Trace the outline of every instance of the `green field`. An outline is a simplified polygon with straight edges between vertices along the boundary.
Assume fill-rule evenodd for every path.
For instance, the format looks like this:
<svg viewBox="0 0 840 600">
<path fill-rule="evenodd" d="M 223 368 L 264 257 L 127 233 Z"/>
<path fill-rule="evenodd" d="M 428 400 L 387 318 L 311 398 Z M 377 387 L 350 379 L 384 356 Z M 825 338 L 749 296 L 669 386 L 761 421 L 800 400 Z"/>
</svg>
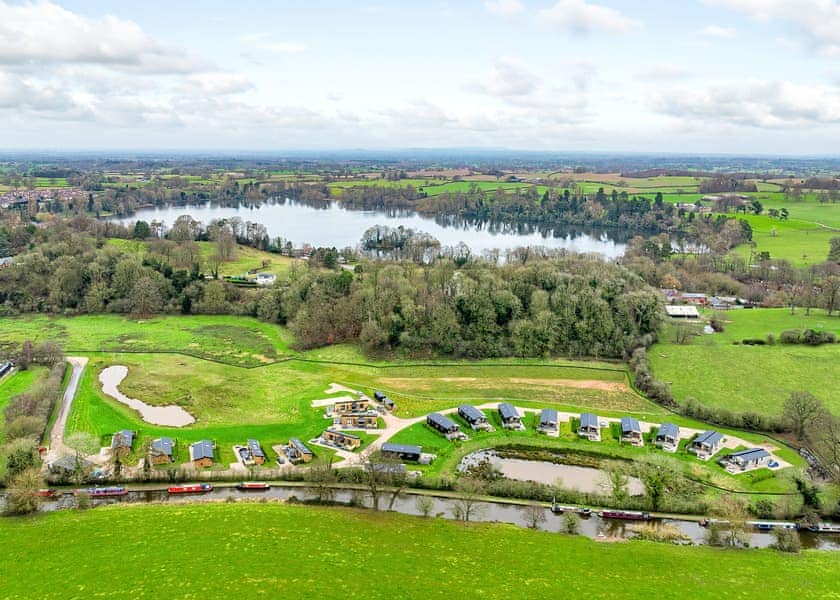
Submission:
<svg viewBox="0 0 840 600">
<path fill-rule="evenodd" d="M 823 329 L 840 334 L 840 316 L 828 317 L 822 310 L 812 310 L 809 317 L 801 307 L 793 316 L 788 309 L 735 310 L 724 313 L 726 324 L 724 333 L 698 336 L 688 345 L 674 344 L 671 332 L 665 331 L 662 341 L 651 348 L 649 354 L 655 377 L 670 384 L 672 392 L 679 402 L 692 397 L 707 405 L 727 408 L 736 411 L 753 411 L 765 414 L 778 415 L 787 396 L 794 391 L 809 391 L 824 401 L 834 413 L 840 415 L 840 398 L 837 394 L 838 368 L 840 361 L 840 344 L 813 347 L 800 345 L 745 346 L 732 343 L 747 338 L 765 338 L 769 333 L 778 338 L 782 331 L 790 329 Z"/>
<path fill-rule="evenodd" d="M 24 393 L 28 391 L 47 375 L 48 371 L 46 367 L 32 365 L 27 371 L 16 371 L 11 374 L 4 377 L 0 380 L 0 445 L 4 440 L 4 417 L 3 412 L 9 400 L 16 395 Z"/>
<path fill-rule="evenodd" d="M 256 366 L 273 362 L 289 354 L 288 345 L 292 341 L 288 332 L 276 326 L 246 317 L 218 316 L 166 316 L 143 320 L 135 320 L 115 315 L 80 316 L 71 318 L 56 318 L 29 315 L 25 317 L 0 319 L 0 339 L 11 342 L 55 340 L 69 353 L 98 352 L 179 352 L 234 365 Z"/>
<path fill-rule="evenodd" d="M 0 535 L 5 542 L 0 550 L 0 587 L 7 598 L 127 597 L 140 598 L 175 597 L 206 598 L 252 597 L 383 598 L 418 598 L 451 597 L 455 590 L 467 597 L 497 598 L 602 597 L 650 598 L 668 589 L 693 597 L 837 598 L 837 558 L 832 552 L 808 551 L 794 557 L 767 550 L 728 551 L 702 547 L 680 547 L 650 542 L 600 543 L 581 537 L 540 532 L 499 524 L 470 524 L 361 510 L 250 503 L 246 504 L 113 506 L 85 512 L 63 511 L 31 519 L 2 519 Z M 22 568 L 21 557 L 38 557 L 29 567 Z"/>
</svg>

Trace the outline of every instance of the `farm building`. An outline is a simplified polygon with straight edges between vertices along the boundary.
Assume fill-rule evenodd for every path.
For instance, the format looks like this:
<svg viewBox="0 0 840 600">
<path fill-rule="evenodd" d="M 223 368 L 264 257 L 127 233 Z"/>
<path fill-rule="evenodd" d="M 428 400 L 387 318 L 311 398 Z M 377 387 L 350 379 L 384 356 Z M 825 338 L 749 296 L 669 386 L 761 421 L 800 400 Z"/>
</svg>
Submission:
<svg viewBox="0 0 840 600">
<path fill-rule="evenodd" d="M 167 437 L 162 437 L 152 441 L 149 453 L 149 460 L 152 465 L 169 464 L 174 462 L 174 439 Z"/>
<path fill-rule="evenodd" d="M 642 445 L 643 441 L 641 429 L 640 425 L 637 419 L 627 416 L 621 418 L 620 422 L 621 436 L 621 441 L 630 443 L 634 445 Z"/>
<path fill-rule="evenodd" d="M 481 428 L 486 428 L 488 424 L 486 416 L 482 411 L 470 405 L 463 404 L 458 407 L 458 415 L 466 421 L 474 431 Z"/>
<path fill-rule="evenodd" d="M 412 461 L 414 462 L 419 461 L 422 453 L 422 447 L 420 446 L 388 443 L 384 443 L 381 448 L 381 453 L 385 456 L 396 458 L 402 460 Z"/>
<path fill-rule="evenodd" d="M 699 456 L 715 454 L 720 448 L 724 440 L 723 435 L 715 431 L 705 431 L 699 435 L 692 441 L 690 449 Z"/>
<path fill-rule="evenodd" d="M 358 400 L 353 399 L 349 400 L 342 400 L 336 401 L 331 408 L 332 415 L 342 415 L 352 413 L 361 413 L 370 409 L 370 404 L 367 400 L 359 399 Z"/>
<path fill-rule="evenodd" d="M 509 429 L 518 429 L 522 428 L 521 417 L 513 405 L 506 403 L 500 403 L 498 406 L 499 414 L 504 428 Z"/>
<path fill-rule="evenodd" d="M 559 429 L 558 413 L 556 409 L 543 409 L 540 414 L 539 431 L 545 433 L 550 433 L 557 432 Z"/>
<path fill-rule="evenodd" d="M 135 433 L 130 430 L 123 430 L 113 434 L 111 441 L 111 449 L 114 450 L 126 449 L 130 451 L 134 441 Z"/>
<path fill-rule="evenodd" d="M 586 437 L 594 441 L 600 441 L 600 430 L 598 422 L 598 417 L 592 413 L 582 413 L 580 416 L 580 425 L 578 433 L 581 437 Z"/>
<path fill-rule="evenodd" d="M 444 434 L 449 439 L 457 437 L 460 432 L 460 427 L 450 419 L 439 413 L 432 413 L 427 416 L 427 424 L 431 427 Z"/>
<path fill-rule="evenodd" d="M 303 442 L 296 438 L 291 438 L 288 446 L 286 449 L 286 454 L 292 464 L 307 463 L 311 461 L 313 457 L 313 453 Z"/>
<path fill-rule="evenodd" d="M 326 443 L 340 448 L 346 450 L 354 450 L 361 446 L 361 438 L 351 434 L 338 431 L 331 429 L 327 429 L 322 434 L 322 438 Z"/>
<path fill-rule="evenodd" d="M 190 459 L 194 466 L 199 467 L 209 467 L 213 465 L 214 455 L 214 443 L 209 440 L 201 440 L 190 445 Z"/>
<path fill-rule="evenodd" d="M 247 439 L 247 447 L 250 458 L 255 464 L 260 465 L 265 464 L 266 456 L 258 440 L 252 439 Z"/>
<path fill-rule="evenodd" d="M 679 428 L 677 425 L 670 423 L 664 423 L 657 432 L 655 440 L 655 445 L 659 446 L 665 449 L 675 449 L 679 443 Z"/>
<path fill-rule="evenodd" d="M 700 315 L 696 307 L 697 306 L 676 305 L 666 305 L 665 309 L 668 316 L 675 319 L 698 319 Z"/>
<path fill-rule="evenodd" d="M 343 414 L 338 417 L 338 424 L 344 427 L 363 429 L 376 429 L 378 426 L 378 417 L 376 413 L 360 412 L 358 413 L 351 413 Z"/>
<path fill-rule="evenodd" d="M 725 457 L 721 461 L 724 465 L 728 465 L 743 470 L 759 467 L 765 465 L 771 461 L 771 454 L 764 449 L 756 448 L 735 452 Z"/>
</svg>

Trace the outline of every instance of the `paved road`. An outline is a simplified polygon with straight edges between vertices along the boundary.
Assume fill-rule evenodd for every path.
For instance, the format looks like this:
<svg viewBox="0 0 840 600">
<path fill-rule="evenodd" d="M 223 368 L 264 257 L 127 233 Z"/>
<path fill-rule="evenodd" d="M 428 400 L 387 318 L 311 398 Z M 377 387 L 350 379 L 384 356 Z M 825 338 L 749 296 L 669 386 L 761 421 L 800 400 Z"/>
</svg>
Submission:
<svg viewBox="0 0 840 600">
<path fill-rule="evenodd" d="M 69 414 L 71 406 L 77 392 L 78 386 L 84 369 L 88 361 L 87 357 L 67 357 L 67 361 L 69 362 L 73 369 L 70 380 L 65 391 L 56 421 L 50 434 L 50 444 L 48 453 L 44 462 L 48 464 L 65 454 L 74 453 L 72 449 L 67 448 L 64 444 L 64 436 L 67 418 Z"/>
</svg>

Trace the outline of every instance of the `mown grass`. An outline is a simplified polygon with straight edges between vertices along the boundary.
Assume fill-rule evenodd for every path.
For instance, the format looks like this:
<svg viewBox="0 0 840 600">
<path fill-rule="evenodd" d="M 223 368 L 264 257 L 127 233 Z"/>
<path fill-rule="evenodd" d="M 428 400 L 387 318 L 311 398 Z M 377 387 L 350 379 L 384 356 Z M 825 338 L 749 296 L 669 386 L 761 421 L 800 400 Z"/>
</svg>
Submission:
<svg viewBox="0 0 840 600">
<path fill-rule="evenodd" d="M 724 333 L 694 337 L 689 345 L 674 344 L 671 332 L 666 330 L 661 341 L 650 349 L 649 354 L 655 377 L 670 384 L 672 393 L 681 403 L 691 396 L 704 404 L 739 411 L 753 411 L 763 414 L 780 415 L 784 401 L 792 391 L 808 391 L 821 398 L 834 413 L 840 415 L 840 399 L 837 395 L 838 370 L 840 345 L 825 345 L 818 347 L 779 344 L 762 346 L 734 345 L 746 338 L 765 338 L 769 333 L 778 338 L 782 331 L 790 329 L 824 329 L 840 335 L 840 316 L 828 317 L 824 311 L 813 309 L 808 317 L 800 307 L 793 316 L 788 309 L 764 309 L 729 311 L 723 315 L 726 321 Z"/>
<path fill-rule="evenodd" d="M 232 597 L 413 598 L 450 597 L 456 589 L 470 597 L 499 598 L 592 597 L 654 597 L 678 584 L 680 593 L 696 598 L 742 597 L 789 598 L 836 598 L 837 559 L 831 552 L 807 551 L 796 557 L 768 550 L 728 551 L 704 547 L 693 548 L 635 541 L 607 545 L 580 537 L 533 531 L 503 524 L 471 524 L 352 509 L 249 503 L 243 504 L 114 506 L 85 512 L 63 511 L 32 519 L 3 519 L 0 524 L 4 544 L 0 552 L 0 585 L 9 598 L 58 598 L 92 596 L 159 597 L 163 589 L 169 597 L 227 598 Z M 37 563 L 22 569 L 20 556 L 38 556 Z"/>
<path fill-rule="evenodd" d="M 68 352 L 180 352 L 240 366 L 256 366 L 273 362 L 289 353 L 290 334 L 282 328 L 250 318 L 227 316 L 165 316 L 142 320 L 137 320 L 115 315 L 78 316 L 71 318 L 55 318 L 31 315 L 18 318 L 3 318 L 0 323 L 3 341 L 11 342 L 55 340 Z"/>
<path fill-rule="evenodd" d="M 0 444 L 4 443 L 4 416 L 3 412 L 10 399 L 15 396 L 27 392 L 47 376 L 48 370 L 46 367 L 32 365 L 27 371 L 16 371 L 0 380 Z"/>
<path fill-rule="evenodd" d="M 597 454 L 606 460 L 613 458 L 635 461 L 654 454 L 663 456 L 663 451 L 655 446 L 646 438 L 644 447 L 638 448 L 628 444 L 622 444 L 611 428 L 601 428 L 601 442 L 592 442 L 577 435 L 569 422 L 561 423 L 559 437 L 550 437 L 537 432 L 538 414 L 526 413 L 523 417 L 524 431 L 503 429 L 497 409 L 487 409 L 483 410 L 495 432 L 474 431 L 456 414 L 448 414 L 470 438 L 466 441 L 451 442 L 423 422 L 405 429 L 390 439 L 394 443 L 421 445 L 424 452 L 436 454 L 438 458 L 430 465 L 415 467 L 429 475 L 453 473 L 460 460 L 469 453 L 486 448 L 513 445 Z M 688 440 L 683 440 L 677 453 L 667 454 L 685 475 L 697 481 L 721 488 L 756 493 L 776 493 L 796 490 L 788 471 L 782 471 L 754 484 L 749 476 L 730 474 L 715 461 L 703 462 L 687 451 Z M 662 423 L 673 422 L 681 426 L 705 429 L 702 423 L 674 416 L 655 416 L 633 413 L 639 419 Z M 744 434 L 717 428 L 722 433 L 739 437 L 758 445 L 769 442 L 777 446 L 777 443 L 755 434 Z M 802 458 L 783 448 L 779 454 L 796 466 L 804 465 Z M 599 417 L 619 416 L 622 414 L 598 411 Z M 717 495 L 717 491 L 709 489 L 710 497 Z"/>
</svg>

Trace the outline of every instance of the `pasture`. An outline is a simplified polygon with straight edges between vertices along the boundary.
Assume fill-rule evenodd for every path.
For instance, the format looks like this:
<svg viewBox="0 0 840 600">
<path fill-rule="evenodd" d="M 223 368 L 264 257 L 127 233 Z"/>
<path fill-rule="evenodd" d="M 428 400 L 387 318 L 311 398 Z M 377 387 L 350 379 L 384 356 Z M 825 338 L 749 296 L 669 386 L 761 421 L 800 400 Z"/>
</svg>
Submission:
<svg viewBox="0 0 840 600">
<path fill-rule="evenodd" d="M 840 399 L 837 395 L 837 366 L 840 362 L 840 345 L 809 346 L 780 344 L 757 346 L 734 344 L 746 338 L 765 338 L 769 333 L 778 338 L 783 330 L 812 328 L 828 330 L 840 335 L 840 316 L 828 317 L 823 310 L 812 310 L 810 316 L 806 316 L 804 309 L 798 308 L 793 316 L 788 309 L 733 310 L 724 313 L 725 331 L 720 334 L 694 336 L 688 345 L 675 344 L 672 331 L 666 330 L 661 341 L 650 349 L 649 354 L 654 376 L 668 383 L 678 403 L 692 397 L 707 405 L 739 411 L 751 411 L 779 416 L 784 401 L 792 391 L 808 391 L 821 398 L 834 413 L 840 415 Z"/>
<path fill-rule="evenodd" d="M 673 573 L 680 572 L 679 591 L 693 597 L 742 596 L 762 595 L 771 598 L 836 598 L 836 556 L 829 552 L 807 551 L 795 557 L 768 550 L 728 551 L 704 547 L 680 547 L 650 542 L 600 543 L 582 537 L 533 531 L 508 525 L 453 522 L 357 509 L 306 507 L 277 504 L 243 503 L 235 504 L 111 506 L 87 511 L 62 511 L 29 519 L 12 518 L 0 520 L 0 534 L 6 542 L 0 550 L 0 585 L 8 597 L 66 598 L 94 595 L 156 598 L 164 588 L 168 595 L 182 597 L 271 597 L 280 595 L 351 598 L 450 597 L 455 589 L 473 598 L 542 598 L 560 595 L 579 597 L 652 597 L 674 586 Z M 20 556 L 38 556 L 37 565 L 21 569 Z M 282 557 L 289 560 L 261 560 L 257 557 Z M 44 551 L 44 540 L 49 540 L 49 552 Z"/>
</svg>

